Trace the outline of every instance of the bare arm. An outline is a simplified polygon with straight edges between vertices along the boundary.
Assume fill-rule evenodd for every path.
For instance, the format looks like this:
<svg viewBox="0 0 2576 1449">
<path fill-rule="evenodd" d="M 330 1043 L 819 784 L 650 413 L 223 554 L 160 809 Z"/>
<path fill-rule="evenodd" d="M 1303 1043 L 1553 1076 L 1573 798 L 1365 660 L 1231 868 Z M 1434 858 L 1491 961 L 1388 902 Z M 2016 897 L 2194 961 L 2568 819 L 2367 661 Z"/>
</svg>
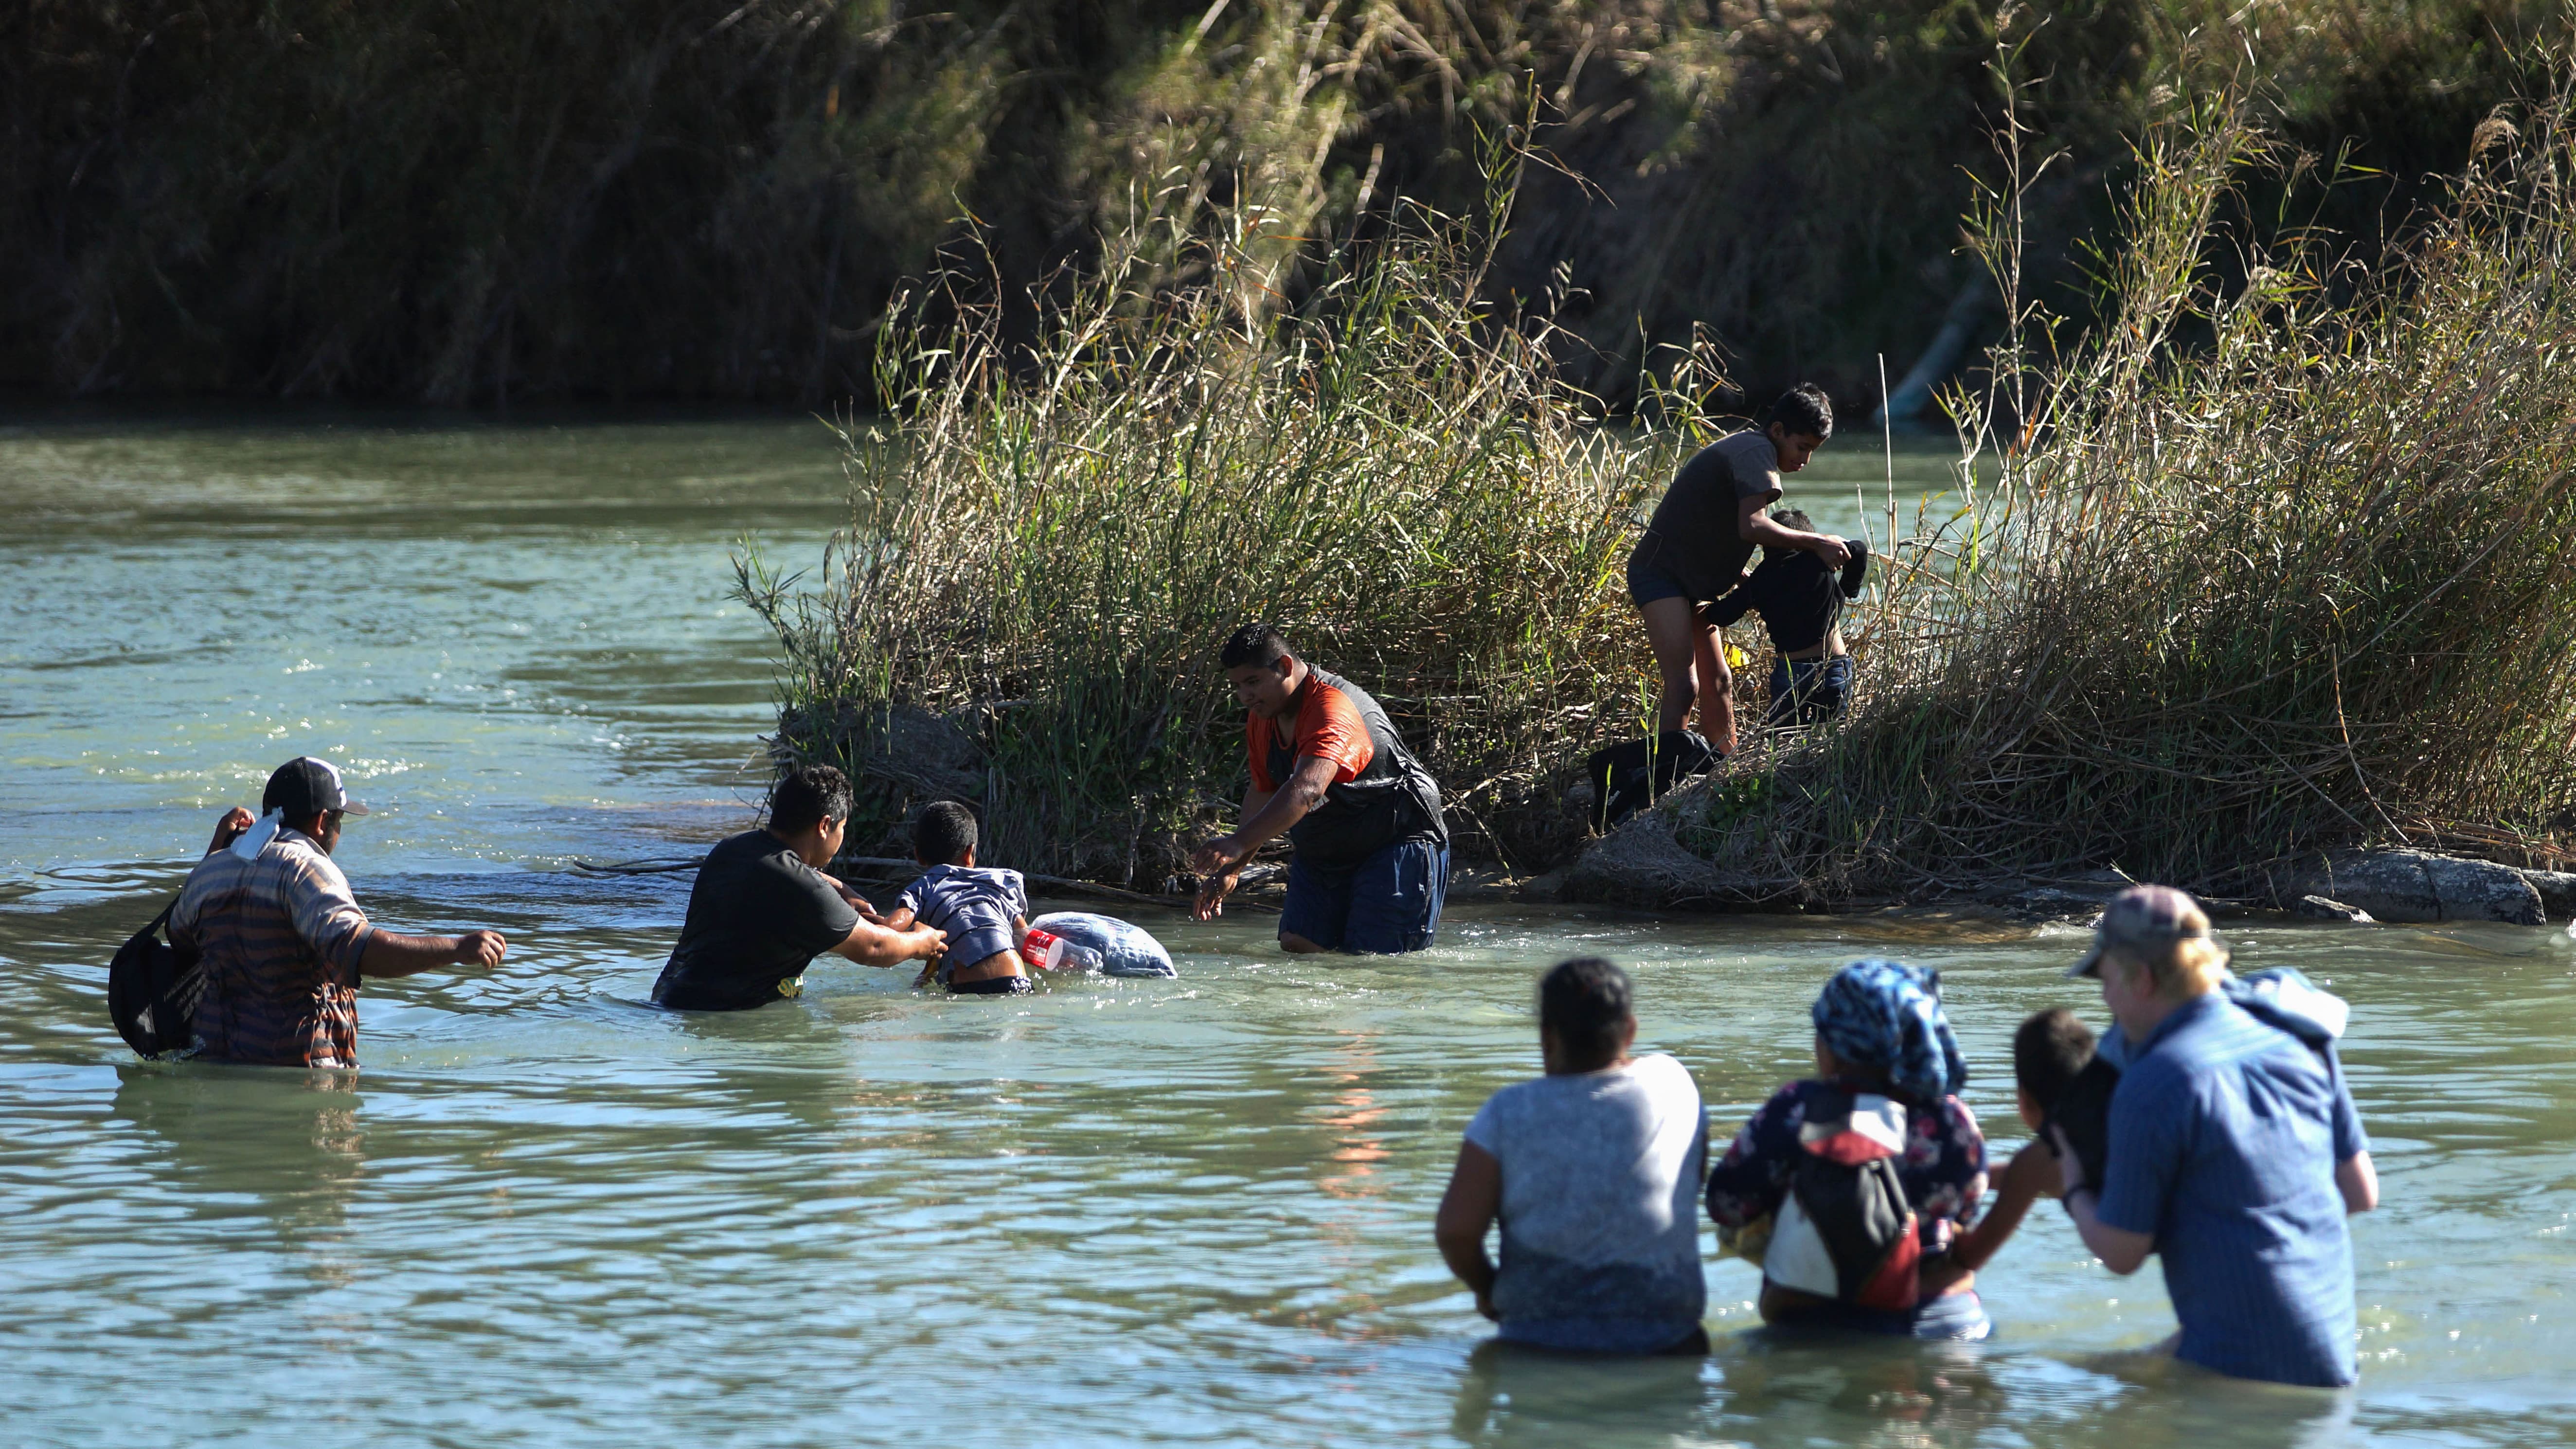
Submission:
<svg viewBox="0 0 2576 1449">
<path fill-rule="evenodd" d="M 256 823 L 248 809 L 239 806 L 230 808 L 219 820 L 205 854 L 211 855 L 225 848 Z"/>
<path fill-rule="evenodd" d="M 856 893 L 842 880 L 825 872 L 817 872 L 841 897 L 864 917 L 873 919 L 878 917 L 878 913 L 871 903 Z"/>
<path fill-rule="evenodd" d="M 1972 1271 L 1983 1267 L 2012 1235 L 2039 1196 L 2057 1196 L 2059 1175 L 2055 1156 L 2043 1145 L 2035 1142 L 2022 1147 L 2003 1172 L 1995 1203 L 1982 1219 L 1955 1242 L 1948 1256 L 1958 1267 Z"/>
<path fill-rule="evenodd" d="M 898 929 L 862 918 L 843 942 L 830 950 L 864 966 L 887 967 L 936 956 L 946 947 L 945 933 L 926 927 Z"/>
<path fill-rule="evenodd" d="M 1499 1319 L 1491 1301 L 1496 1271 L 1484 1247 L 1486 1233 L 1500 1213 L 1501 1167 L 1495 1156 L 1472 1143 L 1462 1142 L 1453 1174 L 1435 1215 L 1434 1238 L 1446 1265 L 1474 1295 L 1479 1313 L 1490 1319 Z"/>
<path fill-rule="evenodd" d="M 415 936 L 371 928 L 358 965 L 361 977 L 389 978 L 406 976 L 450 965 L 496 967 L 506 955 L 507 942 L 499 932 L 479 929 L 455 936 Z"/>
<path fill-rule="evenodd" d="M 1226 912 L 1226 900 L 1244 876 L 1244 863 L 1270 839 L 1270 834 L 1239 852 L 1233 847 L 1245 828 L 1266 816 L 1283 792 L 1273 789 L 1246 789 L 1241 819 L 1244 824 L 1232 835 L 1223 835 L 1190 852 L 1190 868 L 1199 873 L 1198 900 L 1190 903 L 1190 914 L 1201 920 L 1214 920 Z M 1298 769 L 1287 778 L 1292 787 L 1310 764 L 1330 761 L 1298 761 Z M 1286 830 L 1304 817 L 1315 805 L 1308 804 L 1279 829 Z M 1332 784 L 1332 771 L 1324 771 L 1324 784 Z"/>
<path fill-rule="evenodd" d="M 1289 781 L 1252 807 L 1233 834 L 1202 848 L 1202 855 L 1221 849 L 1225 866 L 1235 870 L 1263 845 L 1285 833 L 1324 800 L 1338 767 L 1335 761 L 1318 755 L 1297 757 Z"/>
<path fill-rule="evenodd" d="M 1745 541 L 1760 545 L 1813 552 L 1830 567 L 1839 568 L 1849 560 L 1851 551 L 1843 539 L 1836 535 L 1806 532 L 1788 528 L 1771 519 L 1764 510 L 1772 499 L 1756 495 L 1738 499 L 1738 536 Z"/>
<path fill-rule="evenodd" d="M 2114 1274 L 2125 1276 L 2136 1271 L 2153 1251 L 2154 1241 L 2151 1235 L 2133 1232 L 2103 1223 L 2098 1217 L 2096 1195 L 2092 1188 L 2084 1187 L 2067 1194 L 2064 1201 L 2085 1245 Z"/>
<path fill-rule="evenodd" d="M 2379 1201 L 2379 1186 L 2374 1163 L 2369 1153 L 2365 1151 L 2340 1161 L 2335 1170 L 2336 1183 L 2349 1213 L 2357 1214 L 2374 1210 Z"/>
</svg>

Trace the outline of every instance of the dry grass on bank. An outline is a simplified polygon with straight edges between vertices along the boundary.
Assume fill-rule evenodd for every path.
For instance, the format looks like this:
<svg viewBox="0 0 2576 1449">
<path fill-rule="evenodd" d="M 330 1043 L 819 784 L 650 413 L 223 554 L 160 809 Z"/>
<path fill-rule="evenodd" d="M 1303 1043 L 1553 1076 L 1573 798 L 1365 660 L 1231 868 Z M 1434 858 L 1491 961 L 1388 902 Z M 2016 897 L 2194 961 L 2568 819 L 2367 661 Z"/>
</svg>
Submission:
<svg viewBox="0 0 2576 1449">
<path fill-rule="evenodd" d="M 1552 371 L 1544 326 L 1523 326 L 1480 301 L 1489 232 L 1415 208 L 1391 240 L 1333 254 L 1295 312 L 1277 314 L 1279 269 L 1296 263 L 1259 214 L 1228 213 L 1213 231 L 1149 222 L 1113 242 L 1099 275 L 1044 311 L 1034 341 L 1015 346 L 969 270 L 906 306 L 881 345 L 879 387 L 896 404 L 892 437 L 853 439 L 854 519 L 815 590 L 792 591 L 758 558 L 743 559 L 742 594 L 778 628 L 787 664 L 781 743 L 798 756 L 837 761 L 868 783 L 861 827 L 889 825 L 917 795 L 952 789 L 981 803 L 996 859 L 1020 867 L 1157 887 L 1177 871 L 1189 834 L 1231 814 L 1245 783 L 1240 712 L 1215 662 L 1218 645 L 1243 621 L 1275 620 L 1306 656 L 1376 692 L 1441 780 L 1465 845 L 1523 861 L 1565 845 L 1552 772 L 1603 736 L 1634 732 L 1644 648 L 1618 584 L 1634 512 L 1704 425 L 1683 393 L 1669 400 L 1677 426 L 1643 447 L 1599 425 L 1591 402 Z M 1710 380 L 1683 358 L 1684 394 Z"/>
<path fill-rule="evenodd" d="M 1864 620 L 1866 695 L 1846 727 L 1748 759 L 1692 805 L 1685 843 L 1752 876 L 1794 875 L 1825 896 L 1915 895 L 1993 877 L 2111 866 L 2225 895 L 2263 893 L 2265 873 L 2304 853 L 2346 845 L 2410 843 L 2562 868 L 2576 849 L 2576 405 L 2575 139 L 2564 100 L 2489 122 L 2448 207 L 2381 258 L 2339 259 L 2332 239 L 2252 258 L 2252 285 L 2222 296 L 2207 281 L 2216 203 L 2248 170 L 2276 159 L 2236 114 L 2166 128 L 2144 145 L 2123 248 L 2106 260 L 2118 321 L 2033 381 L 2026 450 L 2003 437 L 2002 478 L 1960 528 L 1910 544 L 1894 592 Z M 2210 340 L 2186 351 L 2172 340 L 2187 329 Z"/>
</svg>

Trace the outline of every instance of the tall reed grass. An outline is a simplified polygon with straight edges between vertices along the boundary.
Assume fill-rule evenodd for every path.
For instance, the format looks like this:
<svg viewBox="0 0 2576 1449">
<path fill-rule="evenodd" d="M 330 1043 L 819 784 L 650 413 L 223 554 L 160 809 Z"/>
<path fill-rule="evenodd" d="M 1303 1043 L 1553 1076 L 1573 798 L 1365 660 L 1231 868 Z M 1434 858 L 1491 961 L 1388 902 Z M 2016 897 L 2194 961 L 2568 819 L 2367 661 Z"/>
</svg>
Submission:
<svg viewBox="0 0 2576 1449">
<path fill-rule="evenodd" d="M 879 348 L 879 384 L 892 420 L 850 439 L 856 514 L 815 588 L 797 590 L 762 558 L 742 558 L 741 594 L 777 627 L 787 664 L 781 746 L 796 757 L 837 761 L 865 783 L 866 827 L 887 826 L 917 795 L 946 789 L 980 799 L 994 858 L 1026 868 L 1146 885 L 1169 883 L 1194 832 L 1229 814 L 1246 781 L 1240 714 L 1215 660 L 1222 639 L 1247 620 L 1275 621 L 1305 657 L 1374 691 L 1445 785 L 1453 822 L 1469 847 L 1527 862 L 1565 844 L 1555 771 L 1599 736 L 1630 731 L 1651 671 L 1618 583 L 1635 509 L 1708 426 L 1695 404 L 1715 383 L 1704 353 L 1667 370 L 1666 429 L 1642 443 L 1602 424 L 1592 400 L 1557 377 L 1547 328 L 1481 300 L 1496 228 L 1413 207 L 1386 238 L 1361 249 L 1328 246 L 1290 307 L 1280 300 L 1297 253 L 1257 209 L 1210 211 L 1189 198 L 1184 177 L 1106 245 L 1097 273 L 1045 294 L 1033 340 L 1013 342 L 991 285 L 965 265 L 899 306 Z"/>
<path fill-rule="evenodd" d="M 2063 359 L 1999 355 L 1997 400 L 1969 441 L 1999 473 L 1957 518 L 1908 541 L 1888 594 L 1859 621 L 1866 692 L 1844 728 L 1751 751 L 1683 809 L 1685 843 L 1752 876 L 1797 877 L 1825 896 L 1920 895 L 1989 880 L 2103 868 L 2256 899 L 2307 853 L 2362 844 L 2410 844 L 2563 867 L 2576 849 L 2576 379 L 2567 355 L 2576 331 L 2576 136 L 2564 98 L 2490 118 L 2445 205 L 2381 256 L 2349 254 L 2324 235 L 2242 255 L 2243 286 L 2223 292 L 2211 279 L 2223 199 L 2251 170 L 2290 163 L 2227 103 L 2165 124 L 2141 143 L 2120 245 L 2103 257 L 2109 322 Z M 2013 257 L 2009 197 L 1999 195 L 1978 232 L 1998 262 Z"/>
</svg>

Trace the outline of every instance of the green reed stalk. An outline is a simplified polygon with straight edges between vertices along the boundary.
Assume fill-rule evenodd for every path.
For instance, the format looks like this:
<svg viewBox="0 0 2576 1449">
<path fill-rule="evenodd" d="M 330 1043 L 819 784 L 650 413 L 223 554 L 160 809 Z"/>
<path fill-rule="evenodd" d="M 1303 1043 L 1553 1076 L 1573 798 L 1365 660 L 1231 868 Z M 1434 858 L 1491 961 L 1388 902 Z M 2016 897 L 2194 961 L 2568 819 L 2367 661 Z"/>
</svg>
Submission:
<svg viewBox="0 0 2576 1449">
<path fill-rule="evenodd" d="M 898 306 L 879 347 L 878 385 L 895 407 L 883 446 L 852 447 L 857 513 L 815 587 L 799 591 L 754 555 L 741 558 L 740 593 L 776 627 L 785 656 L 781 745 L 790 756 L 838 761 L 865 784 L 869 829 L 884 829 L 925 794 L 960 793 L 982 804 L 994 859 L 1032 869 L 1153 885 L 1169 881 L 1191 836 L 1230 812 L 1245 783 L 1239 712 L 1215 664 L 1216 645 L 1242 622 L 1272 619 L 1313 659 L 1371 687 L 1444 782 L 1470 848 L 1525 862 L 1562 849 L 1569 821 L 1556 802 L 1567 763 L 1606 731 L 1601 702 L 1628 692 L 1645 656 L 1615 581 L 1637 507 L 1698 432 L 1709 379 L 1685 356 L 1666 385 L 1678 427 L 1642 443 L 1604 431 L 1594 401 L 1555 375 L 1548 332 L 1480 299 L 1487 229 L 1414 208 L 1386 241 L 1329 254 L 1293 310 L 1278 303 L 1279 239 L 1259 215 L 1232 214 L 1186 236 L 1174 266 L 1172 217 L 1158 214 L 1108 241 L 1100 270 L 1043 301 L 1034 339 L 1016 344 L 970 268 L 956 268 Z M 946 741 L 938 771 L 917 758 L 924 737 Z"/>
</svg>

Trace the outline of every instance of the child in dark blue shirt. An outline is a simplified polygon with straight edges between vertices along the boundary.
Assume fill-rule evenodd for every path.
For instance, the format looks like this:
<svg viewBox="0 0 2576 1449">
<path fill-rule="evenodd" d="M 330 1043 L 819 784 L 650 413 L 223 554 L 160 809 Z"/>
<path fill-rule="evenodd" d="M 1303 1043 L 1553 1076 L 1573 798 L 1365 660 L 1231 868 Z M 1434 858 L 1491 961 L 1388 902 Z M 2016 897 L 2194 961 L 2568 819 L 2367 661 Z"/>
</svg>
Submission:
<svg viewBox="0 0 2576 1449">
<path fill-rule="evenodd" d="M 1706 621 L 1721 627 L 1735 623 L 1750 611 L 1761 615 L 1776 651 L 1766 723 L 1774 727 L 1809 724 L 1841 714 L 1852 688 L 1852 664 L 1836 623 L 1842 604 L 1860 594 L 1869 554 L 1861 544 L 1846 540 L 1852 554 L 1838 576 L 1812 552 L 1765 546 L 1763 563 L 1724 596 L 1705 607 Z M 1771 519 L 1783 527 L 1813 533 L 1813 525 L 1801 510 L 1772 510 Z"/>
<path fill-rule="evenodd" d="M 1028 900 L 1022 875 L 1012 870 L 975 866 L 978 828 L 972 813 L 962 804 L 942 801 L 925 807 L 912 826 L 916 860 L 928 868 L 901 893 L 897 908 L 883 923 L 899 931 L 920 923 L 945 932 L 948 945 L 935 967 L 935 978 L 953 994 L 1015 994 L 1032 990 L 1021 948 L 1026 939 Z"/>
</svg>

